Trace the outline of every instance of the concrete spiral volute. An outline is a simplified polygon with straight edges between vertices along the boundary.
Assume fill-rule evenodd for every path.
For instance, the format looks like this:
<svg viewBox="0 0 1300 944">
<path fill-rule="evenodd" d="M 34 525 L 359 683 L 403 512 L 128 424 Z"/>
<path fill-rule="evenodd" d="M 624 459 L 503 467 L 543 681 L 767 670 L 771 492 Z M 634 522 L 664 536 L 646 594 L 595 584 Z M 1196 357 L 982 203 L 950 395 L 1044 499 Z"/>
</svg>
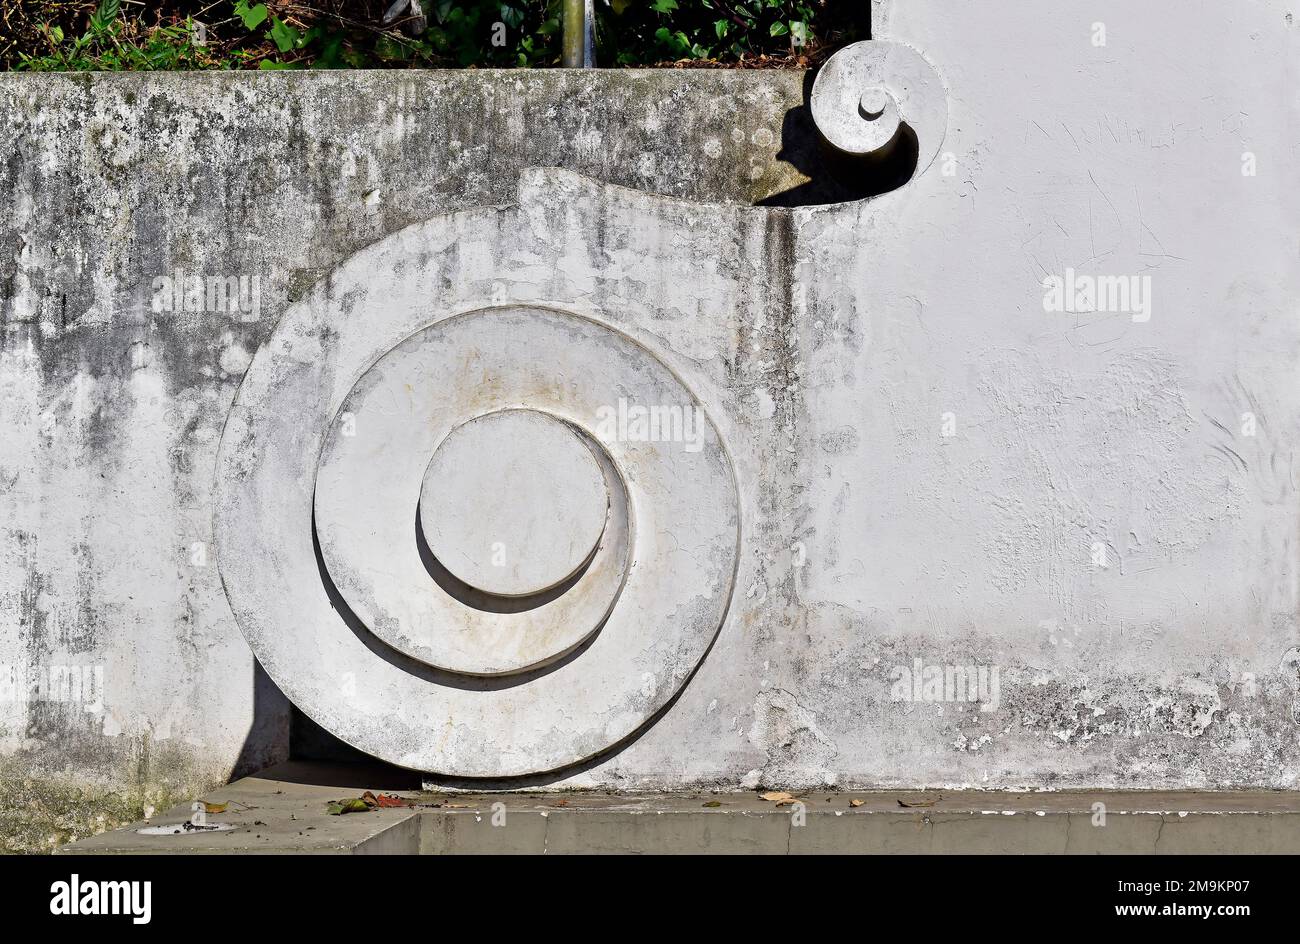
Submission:
<svg viewBox="0 0 1300 944">
<path fill-rule="evenodd" d="M 895 144 L 901 133 L 913 133 L 917 140 L 917 175 L 934 162 L 946 133 L 948 113 L 947 94 L 944 83 L 932 65 L 914 48 L 902 42 L 876 40 L 854 43 L 835 53 L 818 72 L 811 94 L 811 113 L 818 131 L 833 148 L 847 155 L 866 157 L 882 154 Z"/>
</svg>

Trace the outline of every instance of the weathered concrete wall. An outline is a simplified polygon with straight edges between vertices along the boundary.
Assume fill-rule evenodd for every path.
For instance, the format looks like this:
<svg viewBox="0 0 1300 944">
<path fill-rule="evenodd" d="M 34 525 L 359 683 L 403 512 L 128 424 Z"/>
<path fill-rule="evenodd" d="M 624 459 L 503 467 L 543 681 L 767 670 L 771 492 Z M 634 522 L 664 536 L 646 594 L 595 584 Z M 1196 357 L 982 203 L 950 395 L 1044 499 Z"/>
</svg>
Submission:
<svg viewBox="0 0 1300 944">
<path fill-rule="evenodd" d="M 712 400 L 742 493 L 741 559 L 727 622 L 682 696 L 634 742 L 565 782 L 629 788 L 693 784 L 1294 786 L 1300 765 L 1296 662 L 1298 293 L 1296 27 L 1283 3 L 1227 6 L 1209 23 L 1188 19 L 1177 4 L 1064 3 L 1041 11 L 934 1 L 881 9 L 876 26 L 920 49 L 948 83 L 949 124 L 939 160 L 905 188 L 868 202 L 784 211 L 744 207 L 801 185 L 808 203 L 843 195 L 815 158 L 800 75 L 753 73 L 414 73 L 0 78 L 0 129 L 9 147 L 0 170 L 0 331 L 0 665 L 33 676 L 89 666 L 90 696 L 11 697 L 0 704 L 6 782 L 65 780 L 140 797 L 189 789 L 283 754 L 287 703 L 255 669 L 210 555 L 216 447 L 241 378 L 287 308 L 351 253 L 404 227 L 452 211 L 516 203 L 520 170 L 557 165 L 640 194 L 543 174 L 538 207 L 570 208 L 567 252 L 622 261 L 632 232 L 647 276 L 597 280 L 568 270 L 540 283 L 550 300 L 583 312 L 626 311 L 624 327 Z M 259 277 L 257 311 L 152 312 L 153 279 L 176 273 Z M 1043 278 L 1078 274 L 1149 278 L 1148 306 L 1088 314 L 1045 310 Z M 995 709 L 912 697 L 896 678 L 916 662 L 998 669 Z M 465 215 L 444 217 L 447 234 L 469 225 Z"/>
<path fill-rule="evenodd" d="M 0 652 L 4 779 L 20 797 L 65 774 L 72 786 L 52 782 L 49 808 L 68 809 L 68 828 L 85 831 L 74 792 L 83 788 L 112 790 L 100 805 L 113 817 L 123 788 L 135 805 L 156 805 L 284 755 L 288 704 L 255 666 L 228 608 L 211 555 L 211 487 L 217 441 L 242 373 L 286 306 L 346 256 L 383 235 L 446 210 L 510 201 L 524 166 L 569 165 L 602 179 L 703 200 L 751 201 L 806 182 L 777 157 L 785 115 L 802 109 L 802 77 L 792 73 L 436 73 L 246 74 L 0 77 L 0 138 L 7 143 L 0 181 L 6 211 L 0 218 L 0 339 L 0 503 Z M 154 279 L 178 274 L 256 277 L 256 311 L 152 311 Z M 31 841 L 46 842 L 49 830 L 39 824 Z"/>
</svg>

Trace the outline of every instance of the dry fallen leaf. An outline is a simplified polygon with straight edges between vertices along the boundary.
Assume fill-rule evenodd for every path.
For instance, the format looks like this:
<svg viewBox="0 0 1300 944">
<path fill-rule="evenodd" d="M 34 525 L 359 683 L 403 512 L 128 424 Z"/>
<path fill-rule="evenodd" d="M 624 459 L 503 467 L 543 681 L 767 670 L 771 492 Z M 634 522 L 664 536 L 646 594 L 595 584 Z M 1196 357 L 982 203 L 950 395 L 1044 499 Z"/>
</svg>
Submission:
<svg viewBox="0 0 1300 944">
<path fill-rule="evenodd" d="M 778 806 L 795 802 L 796 798 L 788 792 L 782 791 L 770 791 L 759 794 L 760 798 L 766 801 L 772 802 Z"/>
<path fill-rule="evenodd" d="M 369 811 L 372 807 L 361 797 L 354 797 L 327 802 L 326 811 L 328 815 L 341 815 L 352 813 Z"/>
<path fill-rule="evenodd" d="M 205 802 L 204 804 L 206 813 L 211 814 L 219 814 L 226 811 L 228 807 L 228 803 L 213 803 Z"/>
<path fill-rule="evenodd" d="M 849 806 L 855 808 L 864 805 L 865 801 L 861 799 L 851 799 Z"/>
<path fill-rule="evenodd" d="M 897 801 L 900 807 L 907 808 L 928 808 L 933 806 L 938 801 L 935 799 L 914 801 L 912 802 L 905 802 L 901 799 Z"/>
</svg>

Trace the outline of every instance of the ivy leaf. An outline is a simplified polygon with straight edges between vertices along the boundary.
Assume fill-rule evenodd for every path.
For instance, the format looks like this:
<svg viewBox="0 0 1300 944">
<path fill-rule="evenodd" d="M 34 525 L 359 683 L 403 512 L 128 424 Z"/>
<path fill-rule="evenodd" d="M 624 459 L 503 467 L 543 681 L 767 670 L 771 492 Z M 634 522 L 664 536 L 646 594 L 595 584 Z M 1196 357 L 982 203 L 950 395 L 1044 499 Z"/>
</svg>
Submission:
<svg viewBox="0 0 1300 944">
<path fill-rule="evenodd" d="M 651 6 L 652 10 L 658 13 L 665 14 L 669 13 L 673 10 L 679 9 L 676 0 L 654 0 Z"/>
<path fill-rule="evenodd" d="M 234 10 L 248 30 L 253 30 L 267 19 L 268 9 L 263 2 L 250 7 L 247 0 L 237 0 L 234 6 Z"/>
<path fill-rule="evenodd" d="M 280 52 L 287 52 L 294 48 L 300 37 L 299 33 L 296 29 L 282 21 L 277 17 L 273 17 L 273 24 L 270 34 Z"/>
<path fill-rule="evenodd" d="M 656 40 L 661 44 L 667 47 L 673 57 L 681 58 L 691 47 L 690 41 L 682 31 L 671 32 L 667 27 L 660 27 L 655 33 Z"/>
<path fill-rule="evenodd" d="M 715 21 L 714 25 L 717 38 L 721 40 L 725 38 L 728 32 L 730 24 L 725 20 L 719 20 Z"/>
<path fill-rule="evenodd" d="M 782 21 L 777 21 L 772 24 L 770 28 L 770 35 L 773 37 L 783 36 L 789 33 L 788 27 Z"/>
<path fill-rule="evenodd" d="M 524 23 L 524 12 L 520 9 L 503 4 L 500 7 L 501 20 L 508 26 L 512 28 L 519 28 Z"/>
</svg>

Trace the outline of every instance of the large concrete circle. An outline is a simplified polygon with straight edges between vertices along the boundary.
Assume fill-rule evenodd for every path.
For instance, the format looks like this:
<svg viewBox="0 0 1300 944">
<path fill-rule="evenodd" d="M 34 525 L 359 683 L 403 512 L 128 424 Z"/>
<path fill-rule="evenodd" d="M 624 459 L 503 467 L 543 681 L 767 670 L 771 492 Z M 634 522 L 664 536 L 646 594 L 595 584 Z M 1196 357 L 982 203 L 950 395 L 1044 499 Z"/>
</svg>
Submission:
<svg viewBox="0 0 1300 944">
<path fill-rule="evenodd" d="M 739 516 L 733 469 L 716 429 L 696 398 L 664 363 L 627 335 L 594 319 L 541 307 L 490 308 L 437 319 L 422 310 L 383 311 L 364 329 L 349 323 L 347 305 L 335 296 L 292 307 L 254 359 L 235 400 L 219 450 L 214 519 L 219 566 L 233 612 L 261 664 L 292 700 L 323 727 L 367 753 L 409 768 L 465 777 L 505 777 L 556 770 L 593 756 L 632 735 L 668 703 L 707 652 L 729 606 L 738 554 Z M 440 592 L 409 547 L 417 530 L 414 507 L 432 449 L 454 428 L 472 417 L 503 409 L 541 410 L 590 437 L 613 475 L 609 519 L 592 562 L 558 603 L 584 584 L 603 559 L 621 582 L 612 607 L 576 648 L 538 669 L 501 676 L 449 670 L 398 650 L 353 610 L 335 581 L 355 581 L 353 592 L 385 583 L 400 602 L 408 590 L 436 600 Z M 680 410 L 692 420 L 691 435 L 678 441 L 645 441 L 614 418 L 628 405 Z M 435 614 L 453 612 L 450 606 L 416 608 L 427 616 L 424 644 L 445 647 L 470 622 L 439 623 Z M 385 352 L 332 344 L 369 335 L 405 339 Z M 363 461 L 384 439 L 398 467 Z M 328 543 L 312 539 L 326 518 L 339 526 Z M 406 493 L 391 506 L 373 497 L 387 489 Z M 519 617 L 523 627 L 544 608 L 489 617 Z M 365 505 L 345 517 L 333 503 Z M 391 522 L 381 512 L 400 510 Z"/>
<path fill-rule="evenodd" d="M 437 446 L 422 482 L 419 506 L 423 536 L 435 558 L 459 580 L 487 594 L 522 598 L 548 591 L 573 577 L 593 555 L 604 529 L 609 506 L 609 492 L 595 456 L 579 434 L 566 424 L 535 410 L 506 410 L 480 415 L 458 426 Z"/>
</svg>

